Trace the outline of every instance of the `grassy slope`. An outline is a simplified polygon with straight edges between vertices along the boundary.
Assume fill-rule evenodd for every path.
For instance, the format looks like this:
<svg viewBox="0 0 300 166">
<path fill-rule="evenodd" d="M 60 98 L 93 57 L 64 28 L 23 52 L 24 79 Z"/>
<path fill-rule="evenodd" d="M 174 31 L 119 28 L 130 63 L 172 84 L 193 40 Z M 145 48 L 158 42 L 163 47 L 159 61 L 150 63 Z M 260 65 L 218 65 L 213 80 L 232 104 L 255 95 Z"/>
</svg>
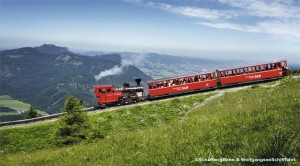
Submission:
<svg viewBox="0 0 300 166">
<path fill-rule="evenodd" d="M 128 108 L 122 108 L 115 111 L 107 112 L 100 114 L 94 114 L 90 115 L 90 122 L 95 131 L 103 135 L 112 135 L 112 133 L 138 130 L 155 126 L 159 124 L 175 121 L 184 116 L 187 111 L 206 98 L 215 94 L 214 92 L 210 94 L 200 95 L 195 95 L 191 97 L 171 100 L 172 101 L 157 102 L 145 105 Z M 40 149 L 48 149 L 57 147 L 57 143 L 54 139 L 53 134 L 57 125 L 57 122 L 49 122 L 49 123 L 16 128 L 6 129 L 0 130 L 0 146 L 5 154 L 23 152 L 33 152 Z"/>
<path fill-rule="evenodd" d="M 78 165 L 87 164 L 96 165 L 127 164 L 138 165 L 161 164 L 167 165 L 192 164 L 199 164 L 194 161 L 196 157 L 205 158 L 279 158 L 284 157 L 300 159 L 300 92 L 300 79 L 296 80 L 283 80 L 283 83 L 276 87 L 264 88 L 255 86 L 251 88 L 234 93 L 228 93 L 216 100 L 191 112 L 183 122 L 178 121 L 175 118 L 167 123 L 162 123 L 153 128 L 148 128 L 129 131 L 132 127 L 125 126 L 129 123 L 124 121 L 123 117 L 117 121 L 112 120 L 110 124 L 113 128 L 116 125 L 121 127 L 125 125 L 121 132 L 112 134 L 104 139 L 89 143 L 85 142 L 78 145 L 52 150 L 44 150 L 40 152 L 9 154 L 4 157 L 8 165 L 14 164 L 21 165 Z M 98 121 L 102 122 L 102 116 Z M 135 119 L 137 123 L 141 119 Z M 133 126 L 139 125 L 133 122 Z M 224 163 L 230 165 L 233 163 Z"/>
<path fill-rule="evenodd" d="M 22 111 L 28 110 L 30 106 L 30 104 L 24 103 L 18 100 L 15 100 L 10 97 L 11 96 L 4 95 L 2 96 L 0 96 L 0 107 L 7 107 L 13 109 L 13 110 Z"/>
<path fill-rule="evenodd" d="M 4 95 L 0 96 L 0 122 L 10 121 L 24 119 L 25 110 L 26 111 L 28 111 L 30 107 L 30 104 L 22 102 L 23 101 L 16 100 L 7 95 Z M 40 115 L 49 115 L 43 111 L 37 110 Z"/>
</svg>

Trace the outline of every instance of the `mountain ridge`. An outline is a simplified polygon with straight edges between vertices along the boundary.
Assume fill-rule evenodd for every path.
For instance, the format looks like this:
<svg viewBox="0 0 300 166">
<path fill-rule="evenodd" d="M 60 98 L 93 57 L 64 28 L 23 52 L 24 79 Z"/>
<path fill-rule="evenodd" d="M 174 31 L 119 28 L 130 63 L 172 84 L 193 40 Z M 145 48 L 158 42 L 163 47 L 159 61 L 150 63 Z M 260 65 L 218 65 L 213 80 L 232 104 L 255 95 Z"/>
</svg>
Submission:
<svg viewBox="0 0 300 166">
<path fill-rule="evenodd" d="M 142 78 L 144 85 L 147 80 L 153 79 L 134 66 L 130 65 L 123 68 L 123 72 L 118 75 L 108 76 L 97 82 L 94 77 L 102 71 L 111 69 L 115 66 L 120 66 L 122 57 L 118 54 L 111 54 L 92 57 L 64 51 L 69 50 L 65 47 L 57 47 L 52 44 L 50 51 L 47 47 L 47 53 L 38 51 L 46 45 L 42 45 L 36 49 L 38 47 L 26 47 L 9 50 L 0 51 L 0 60 L 1 64 L 0 69 L 0 95 L 8 95 L 19 100 L 35 105 L 40 109 L 50 114 L 59 112 L 67 96 L 72 95 L 83 99 L 87 107 L 97 105 L 93 91 L 93 87 L 98 84 L 108 84 L 112 83 L 120 87 L 124 82 L 128 82 L 134 85 L 134 78 L 138 77 Z"/>
</svg>

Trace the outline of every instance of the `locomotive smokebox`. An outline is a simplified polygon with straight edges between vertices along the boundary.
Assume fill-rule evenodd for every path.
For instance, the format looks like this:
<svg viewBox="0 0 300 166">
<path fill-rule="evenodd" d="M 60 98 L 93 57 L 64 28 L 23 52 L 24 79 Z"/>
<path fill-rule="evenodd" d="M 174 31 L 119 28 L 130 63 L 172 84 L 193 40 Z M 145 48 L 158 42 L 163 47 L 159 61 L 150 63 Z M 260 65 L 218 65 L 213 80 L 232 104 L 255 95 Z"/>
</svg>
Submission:
<svg viewBox="0 0 300 166">
<path fill-rule="evenodd" d="M 135 79 L 135 80 L 137 84 L 137 86 L 140 86 L 141 80 L 142 79 L 139 78 Z"/>
</svg>

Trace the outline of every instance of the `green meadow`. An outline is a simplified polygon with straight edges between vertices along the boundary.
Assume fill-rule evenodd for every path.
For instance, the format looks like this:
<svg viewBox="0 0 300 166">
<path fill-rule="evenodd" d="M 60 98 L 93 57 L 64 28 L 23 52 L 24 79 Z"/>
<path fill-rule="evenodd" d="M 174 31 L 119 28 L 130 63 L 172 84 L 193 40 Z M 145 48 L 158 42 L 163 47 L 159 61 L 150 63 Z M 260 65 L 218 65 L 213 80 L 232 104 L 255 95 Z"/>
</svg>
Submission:
<svg viewBox="0 0 300 166">
<path fill-rule="evenodd" d="M 234 92 L 228 92 L 200 107 L 196 107 L 207 98 L 217 94 L 217 92 L 206 94 L 201 94 L 128 108 L 121 108 L 114 111 L 89 115 L 93 134 L 98 136 L 75 145 L 59 147 L 53 135 L 58 122 L 49 122 L 37 125 L 6 129 L 0 129 L 0 165 L 257 165 L 261 164 L 278 165 L 300 165 L 300 79 L 293 79 L 289 77 L 276 82 L 253 85 L 248 88 Z M 208 158 L 221 159 L 219 158 L 236 159 L 248 158 L 257 159 L 286 158 L 296 159 L 296 162 L 245 162 L 241 161 L 221 162 L 197 161 L 201 159 L 210 159 Z"/>
</svg>

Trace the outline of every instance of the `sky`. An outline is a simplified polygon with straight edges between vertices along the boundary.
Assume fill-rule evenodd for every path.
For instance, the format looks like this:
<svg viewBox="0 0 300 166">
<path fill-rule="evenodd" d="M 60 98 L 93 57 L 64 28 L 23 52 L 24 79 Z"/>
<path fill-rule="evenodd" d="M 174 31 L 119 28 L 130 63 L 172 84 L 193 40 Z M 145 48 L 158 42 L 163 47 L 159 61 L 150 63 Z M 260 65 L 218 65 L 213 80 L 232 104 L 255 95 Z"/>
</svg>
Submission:
<svg viewBox="0 0 300 166">
<path fill-rule="evenodd" d="M 68 47 L 72 50 L 77 51 L 132 52 L 137 52 L 141 53 L 152 52 L 174 55 L 189 56 L 211 59 L 267 61 L 286 59 L 293 63 L 300 63 L 300 0 L 164 0 L 55 0 L 0 0 L 0 49 L 7 49 L 28 46 L 38 46 L 44 44 L 53 44 Z"/>
</svg>

